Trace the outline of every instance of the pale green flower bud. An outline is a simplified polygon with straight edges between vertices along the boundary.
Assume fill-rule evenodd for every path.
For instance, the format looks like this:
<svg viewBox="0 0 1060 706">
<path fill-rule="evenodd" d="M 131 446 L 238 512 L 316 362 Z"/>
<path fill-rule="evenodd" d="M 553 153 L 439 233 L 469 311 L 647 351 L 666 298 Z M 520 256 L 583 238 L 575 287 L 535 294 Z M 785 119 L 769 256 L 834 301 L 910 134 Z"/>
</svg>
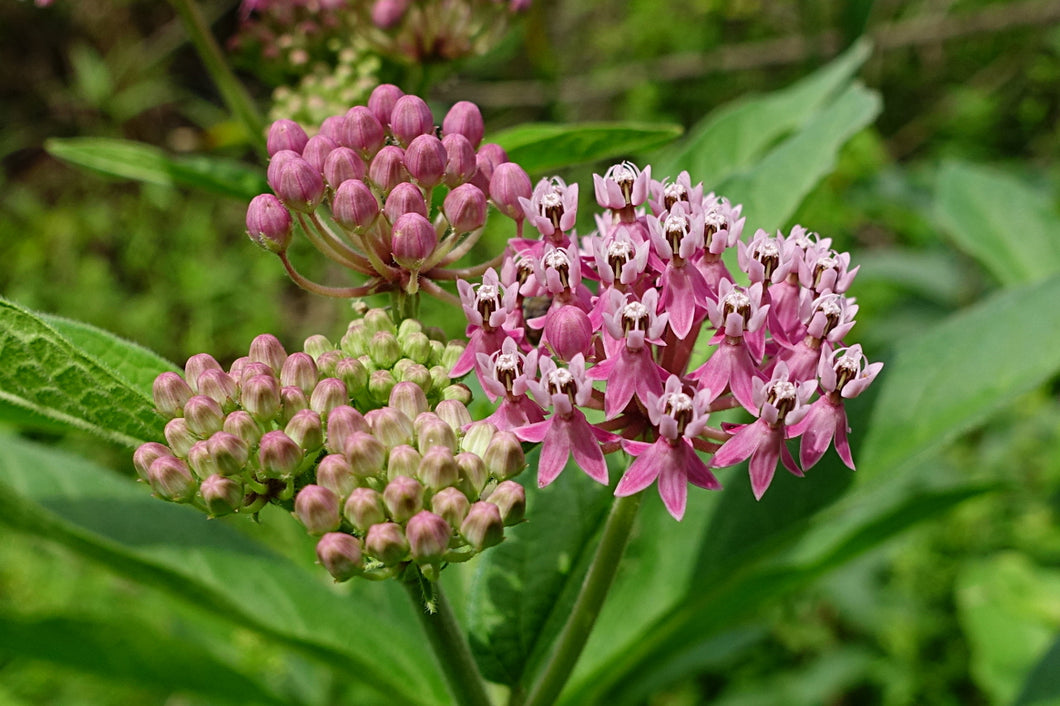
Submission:
<svg viewBox="0 0 1060 706">
<path fill-rule="evenodd" d="M 220 405 L 213 399 L 204 395 L 196 395 L 188 400 L 184 407 L 184 416 L 188 429 L 200 438 L 208 437 L 213 433 L 222 429 L 225 415 Z"/>
<path fill-rule="evenodd" d="M 382 442 L 384 446 L 391 448 L 403 444 L 412 444 L 414 436 L 414 428 L 412 420 L 399 410 L 389 407 L 384 407 L 366 412 L 365 416 L 374 436 Z"/>
<path fill-rule="evenodd" d="M 451 384 L 452 380 L 449 375 L 449 368 L 437 365 L 432 367 L 428 370 L 431 380 L 431 389 L 436 390 L 444 390 Z"/>
<path fill-rule="evenodd" d="M 386 445 L 372 434 L 356 431 L 347 439 L 344 454 L 350 465 L 352 471 L 357 477 L 365 479 L 382 475 L 386 456 Z"/>
<path fill-rule="evenodd" d="M 343 381 L 346 385 L 349 396 L 355 399 L 367 399 L 370 372 L 357 358 L 345 357 L 337 361 L 334 370 L 334 376 Z"/>
<path fill-rule="evenodd" d="M 198 485 L 186 463 L 173 456 L 159 456 L 151 465 L 148 470 L 148 482 L 156 494 L 163 499 L 181 503 L 188 502 L 193 499 L 198 489 Z"/>
<path fill-rule="evenodd" d="M 400 381 L 410 382 L 420 387 L 424 392 L 429 394 L 433 389 L 433 381 L 429 370 L 424 366 L 418 363 L 413 362 L 406 358 L 396 364 L 394 370 L 395 377 Z M 405 365 L 401 365 L 403 361 L 408 363 Z"/>
<path fill-rule="evenodd" d="M 478 498 L 489 480 L 489 474 L 484 462 L 478 455 L 463 451 L 455 456 L 460 475 L 459 488 L 470 498 Z"/>
<path fill-rule="evenodd" d="M 503 521 L 498 507 L 492 503 L 479 501 L 473 504 L 460 527 L 460 533 L 469 545 L 479 552 L 500 543 L 504 536 Z"/>
<path fill-rule="evenodd" d="M 306 528 L 309 534 L 319 535 L 338 529 L 341 523 L 339 499 L 330 489 L 317 485 L 308 485 L 301 489 L 296 497 L 294 514 Z"/>
<path fill-rule="evenodd" d="M 380 331 L 372 336 L 366 352 L 378 368 L 389 370 L 402 356 L 402 348 L 396 336 L 388 331 Z"/>
<path fill-rule="evenodd" d="M 337 378 L 325 378 L 319 382 L 314 389 L 310 398 L 310 408 L 317 412 L 325 419 L 331 410 L 340 406 L 345 406 L 349 404 L 349 397 L 345 384 Z"/>
<path fill-rule="evenodd" d="M 389 399 L 391 393 L 397 382 L 390 370 L 377 370 L 371 373 L 368 383 L 368 390 L 371 400 L 377 404 L 386 404 Z"/>
<path fill-rule="evenodd" d="M 421 332 L 412 332 L 407 334 L 403 337 L 399 337 L 404 355 L 416 362 L 425 365 L 430 361 L 431 349 L 431 343 L 427 335 Z"/>
<path fill-rule="evenodd" d="M 443 400 L 454 400 L 466 405 L 471 403 L 473 396 L 471 390 L 465 385 L 461 383 L 452 384 L 444 388 L 441 395 Z"/>
<path fill-rule="evenodd" d="M 466 496 L 459 488 L 449 487 L 441 490 L 434 495 L 430 501 L 431 511 L 445 519 L 453 528 L 459 528 L 469 511 L 470 503 Z"/>
<path fill-rule="evenodd" d="M 387 332 L 393 335 L 397 335 L 397 328 L 386 309 L 376 308 L 366 312 L 363 319 L 366 329 L 371 335 L 381 332 Z"/>
<path fill-rule="evenodd" d="M 395 522 L 403 523 L 423 508 L 424 488 L 422 484 L 413 478 L 402 476 L 398 476 L 389 482 L 383 492 L 383 499 L 389 515 Z"/>
<path fill-rule="evenodd" d="M 373 525 L 369 528 L 365 542 L 365 548 L 369 554 L 386 566 L 393 566 L 409 559 L 409 545 L 401 526 L 392 522 L 385 522 Z"/>
<path fill-rule="evenodd" d="M 432 338 L 430 341 L 430 354 L 428 362 L 426 364 L 428 368 L 441 365 L 445 349 L 445 343 Z"/>
<path fill-rule="evenodd" d="M 355 358 L 366 354 L 369 348 L 369 344 L 372 334 L 368 329 L 363 320 L 358 320 L 351 323 L 340 342 L 341 350 L 348 356 Z"/>
<path fill-rule="evenodd" d="M 500 512 L 504 525 L 509 527 L 522 521 L 525 515 L 526 507 L 526 495 L 524 487 L 514 481 L 506 480 L 497 485 L 487 500 L 497 506 Z"/>
<path fill-rule="evenodd" d="M 441 401 L 436 407 L 435 412 L 441 419 L 447 423 L 458 436 L 462 434 L 462 430 L 473 422 L 466 405 L 457 400 L 446 399 Z"/>
<path fill-rule="evenodd" d="M 427 489 L 435 492 L 448 487 L 455 486 L 460 480 L 460 473 L 455 459 L 451 450 L 443 446 L 434 446 L 424 453 L 416 475 Z"/>
<path fill-rule="evenodd" d="M 316 471 L 316 480 L 317 484 L 330 490 L 341 498 L 347 497 L 358 485 L 358 479 L 353 473 L 351 465 L 343 454 L 329 454 L 320 461 Z"/>
<path fill-rule="evenodd" d="M 335 350 L 335 345 L 326 337 L 319 334 L 310 336 L 306 339 L 303 345 L 303 350 L 313 358 L 315 363 L 321 355 L 327 352 Z"/>
<path fill-rule="evenodd" d="M 305 409 L 296 413 L 284 429 L 285 433 L 303 449 L 307 452 L 314 452 L 320 449 L 323 444 L 323 430 L 320 415 L 313 410 Z"/>
<path fill-rule="evenodd" d="M 344 505 L 343 514 L 348 521 L 360 532 L 368 532 L 371 526 L 386 522 L 386 512 L 382 496 L 379 492 L 373 489 L 362 487 L 351 491 Z"/>
<path fill-rule="evenodd" d="M 208 441 L 210 453 L 215 461 L 219 474 L 225 476 L 234 476 L 241 473 L 249 458 L 249 446 L 244 439 L 237 435 L 226 431 L 222 431 L 214 434 Z M 246 415 L 247 420 L 254 424 L 252 418 Z M 228 419 L 226 419 L 226 429 L 228 426 Z"/>
<path fill-rule="evenodd" d="M 495 434 L 483 455 L 483 460 L 491 475 L 499 480 L 504 480 L 515 477 L 525 469 L 526 465 L 525 455 L 520 441 L 511 431 L 503 431 Z"/>
<path fill-rule="evenodd" d="M 452 369 L 455 365 L 457 361 L 463 353 L 465 347 L 464 343 L 457 341 L 452 341 L 447 344 L 441 356 L 441 366 L 447 371 Z"/>
<path fill-rule="evenodd" d="M 361 541 L 357 538 L 347 534 L 338 532 L 333 532 L 323 535 L 316 545 L 316 552 L 319 561 L 336 581 L 340 582 L 348 580 L 359 573 L 363 565 L 363 557 Z"/>
<path fill-rule="evenodd" d="M 211 517 L 217 517 L 227 515 L 237 511 L 243 506 L 244 494 L 242 483 L 237 480 L 219 475 L 212 475 L 203 480 L 200 489 L 203 500 L 208 512 Z"/>
<path fill-rule="evenodd" d="M 410 334 L 423 332 L 423 326 L 421 322 L 415 319 L 404 319 L 398 324 L 396 334 L 400 340 L 404 340 Z"/>
<path fill-rule="evenodd" d="M 470 427 L 465 434 L 460 445 L 461 450 L 472 453 L 481 457 L 485 452 L 494 436 L 497 432 L 497 428 L 492 423 L 486 422 L 477 422 Z"/>
<path fill-rule="evenodd" d="M 422 458 L 420 452 L 408 445 L 399 445 L 390 450 L 387 468 L 387 479 L 392 480 L 400 476 L 414 477 L 417 475 Z"/>
<path fill-rule="evenodd" d="M 224 431 L 242 440 L 249 448 L 257 445 L 263 432 L 261 428 L 251 415 L 246 411 L 238 410 L 229 414 L 226 418 L 223 427 Z"/>
<path fill-rule="evenodd" d="M 188 428 L 185 418 L 176 418 L 169 421 L 164 428 L 164 435 L 167 441 L 168 445 L 176 456 L 186 457 L 192 445 L 199 440 Z"/>
<path fill-rule="evenodd" d="M 345 356 L 344 352 L 340 350 L 333 350 L 322 353 L 316 360 L 319 377 L 341 377 L 337 371 L 337 365 Z"/>
<path fill-rule="evenodd" d="M 416 431 L 418 447 L 421 453 L 425 453 L 434 446 L 442 446 L 453 452 L 458 451 L 458 444 L 455 432 L 448 424 L 435 414 L 430 412 L 425 412 L 416 418 L 414 425 Z"/>
</svg>

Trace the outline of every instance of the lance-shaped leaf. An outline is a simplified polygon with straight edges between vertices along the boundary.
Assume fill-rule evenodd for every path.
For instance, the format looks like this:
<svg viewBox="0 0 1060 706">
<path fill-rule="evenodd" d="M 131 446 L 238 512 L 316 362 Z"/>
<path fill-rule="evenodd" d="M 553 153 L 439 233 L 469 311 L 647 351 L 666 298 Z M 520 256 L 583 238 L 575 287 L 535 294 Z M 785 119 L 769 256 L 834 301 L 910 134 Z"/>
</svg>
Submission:
<svg viewBox="0 0 1060 706">
<path fill-rule="evenodd" d="M 524 125 L 510 129 L 488 138 L 504 147 L 510 160 L 519 164 L 532 176 L 564 167 L 613 158 L 624 158 L 665 144 L 677 138 L 683 132 L 679 126 L 629 123 L 590 123 L 566 125 L 562 124 L 541 123 Z"/>
</svg>

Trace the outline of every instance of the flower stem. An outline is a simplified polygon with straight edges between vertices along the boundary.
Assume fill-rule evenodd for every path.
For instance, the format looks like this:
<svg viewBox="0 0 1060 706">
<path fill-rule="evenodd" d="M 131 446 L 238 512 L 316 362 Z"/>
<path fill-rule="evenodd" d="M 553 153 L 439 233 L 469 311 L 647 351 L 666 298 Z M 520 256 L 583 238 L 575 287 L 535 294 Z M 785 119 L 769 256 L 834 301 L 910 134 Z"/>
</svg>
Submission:
<svg viewBox="0 0 1060 706">
<path fill-rule="evenodd" d="M 259 149 L 264 150 L 265 144 L 265 124 L 252 99 L 227 62 L 224 53 L 214 37 L 200 9 L 194 0 L 169 0 L 180 18 L 203 63 L 232 114 L 245 128 L 249 140 Z"/>
<path fill-rule="evenodd" d="M 530 688 L 523 706 L 544 706 L 554 703 L 568 680 L 586 643 L 616 574 L 631 533 L 643 492 L 631 496 L 616 498 L 605 525 L 597 550 L 584 580 L 570 616 L 558 637 L 546 664 Z"/>
<path fill-rule="evenodd" d="M 439 584 L 428 581 L 416 570 L 416 577 L 403 583 L 412 601 L 431 646 L 442 667 L 443 674 L 456 703 L 462 706 L 492 706 L 482 678 L 479 673 L 462 630 Z"/>
</svg>

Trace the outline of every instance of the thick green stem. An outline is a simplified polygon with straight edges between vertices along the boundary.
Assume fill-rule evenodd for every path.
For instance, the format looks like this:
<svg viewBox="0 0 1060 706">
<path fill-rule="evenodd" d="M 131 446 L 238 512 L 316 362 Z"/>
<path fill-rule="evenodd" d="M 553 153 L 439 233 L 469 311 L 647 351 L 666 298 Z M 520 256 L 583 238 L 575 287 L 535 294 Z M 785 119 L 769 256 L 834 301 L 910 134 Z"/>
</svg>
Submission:
<svg viewBox="0 0 1060 706">
<path fill-rule="evenodd" d="M 431 646 L 442 667 L 443 673 L 456 704 L 460 706 L 492 706 L 485 689 L 485 684 L 478 670 L 463 632 L 439 584 L 429 582 L 421 576 L 417 576 L 418 580 L 407 580 L 403 582 L 413 602 Z M 430 596 L 425 596 L 425 590 L 430 592 Z"/>
<path fill-rule="evenodd" d="M 214 37 L 200 9 L 194 0 L 170 0 L 207 70 L 232 114 L 245 127 L 250 141 L 258 148 L 263 150 L 265 146 L 265 124 L 252 99 L 229 65 L 221 48 Z"/>
<path fill-rule="evenodd" d="M 617 498 L 608 517 L 595 555 L 584 580 L 570 616 L 558 637 L 547 662 L 529 689 L 523 706 L 546 706 L 554 703 L 568 680 L 586 643 L 616 574 L 634 524 L 642 492 L 632 496 Z"/>
</svg>

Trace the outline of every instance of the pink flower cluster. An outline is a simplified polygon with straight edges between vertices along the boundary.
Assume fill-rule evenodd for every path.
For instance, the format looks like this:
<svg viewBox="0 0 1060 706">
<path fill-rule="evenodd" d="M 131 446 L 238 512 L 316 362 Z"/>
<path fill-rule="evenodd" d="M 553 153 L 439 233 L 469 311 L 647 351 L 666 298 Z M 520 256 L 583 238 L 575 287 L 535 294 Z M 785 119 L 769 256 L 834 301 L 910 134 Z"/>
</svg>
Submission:
<svg viewBox="0 0 1060 706">
<path fill-rule="evenodd" d="M 451 372 L 455 377 L 474 370 L 488 396 L 500 402 L 487 422 L 528 442 L 542 442 L 538 481 L 543 487 L 558 477 L 571 455 L 582 470 L 601 483 L 609 482 L 604 454 L 622 449 L 636 457 L 617 485 L 616 496 L 636 494 L 656 481 L 665 506 L 677 520 L 685 513 L 688 482 L 707 489 L 721 488 L 712 470 L 748 460 L 753 494 L 761 499 L 780 464 L 799 477 L 833 445 L 846 465 L 852 468 L 844 400 L 858 396 L 877 375 L 883 363 L 868 363 L 859 346 L 842 342 L 854 324 L 858 306 L 845 294 L 857 272 L 848 254 L 834 251 L 829 240 L 796 225 L 787 235 L 759 230 L 745 239 L 742 208 L 692 182 L 686 171 L 673 180 L 653 180 L 650 169 L 624 162 L 593 178 L 596 201 L 605 212 L 596 216 L 596 230 L 584 237 L 575 233 L 579 186 L 552 177 L 519 195 L 520 215 L 541 234 L 541 239 L 513 239 L 499 270 L 489 269 L 480 283 L 457 282 L 471 341 Z M 749 424 L 708 426 L 709 413 L 740 406 L 756 418 Z M 735 278 L 721 256 L 734 247 L 741 275 Z M 784 443 L 798 436 L 801 441 L 797 462 Z M 591 424 L 584 410 L 602 410 L 604 421 Z"/>
</svg>

